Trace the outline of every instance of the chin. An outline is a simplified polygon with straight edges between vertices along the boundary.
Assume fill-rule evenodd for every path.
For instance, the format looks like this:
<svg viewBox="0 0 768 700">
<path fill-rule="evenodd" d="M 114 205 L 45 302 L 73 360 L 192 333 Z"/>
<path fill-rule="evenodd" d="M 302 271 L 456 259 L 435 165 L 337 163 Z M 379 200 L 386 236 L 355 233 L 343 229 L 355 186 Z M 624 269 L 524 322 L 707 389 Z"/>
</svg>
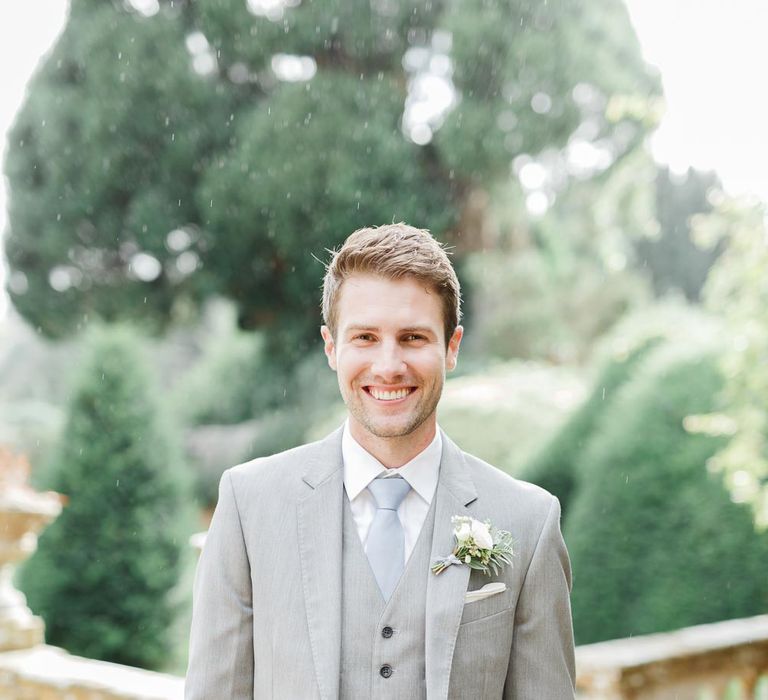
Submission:
<svg viewBox="0 0 768 700">
<path fill-rule="evenodd" d="M 362 423 L 368 431 L 377 437 L 382 438 L 396 438 L 405 437 L 413 433 L 422 425 L 424 421 L 408 421 L 397 423 L 374 422 L 367 420 Z"/>
</svg>

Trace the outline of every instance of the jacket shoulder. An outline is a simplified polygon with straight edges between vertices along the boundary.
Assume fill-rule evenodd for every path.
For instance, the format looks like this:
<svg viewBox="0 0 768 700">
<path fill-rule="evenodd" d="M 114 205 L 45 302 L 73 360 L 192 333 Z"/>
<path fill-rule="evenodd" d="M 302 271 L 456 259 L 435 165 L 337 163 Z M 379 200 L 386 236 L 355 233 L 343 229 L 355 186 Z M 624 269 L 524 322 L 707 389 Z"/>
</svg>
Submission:
<svg viewBox="0 0 768 700">
<path fill-rule="evenodd" d="M 553 507 L 557 507 L 559 512 L 559 502 L 557 498 L 546 490 L 534 484 L 515 478 L 498 468 L 468 453 L 463 452 L 464 459 L 470 471 L 471 476 L 479 495 L 489 498 L 507 508 L 518 513 L 525 513 L 527 517 L 544 520 Z"/>
<path fill-rule="evenodd" d="M 321 453 L 324 440 L 304 444 L 269 456 L 256 458 L 229 468 L 224 472 L 222 479 L 229 477 L 236 492 L 246 494 L 255 488 L 260 492 L 280 492 L 288 496 L 293 489 L 300 490 L 302 482 L 302 477 L 308 465 L 316 460 Z"/>
</svg>

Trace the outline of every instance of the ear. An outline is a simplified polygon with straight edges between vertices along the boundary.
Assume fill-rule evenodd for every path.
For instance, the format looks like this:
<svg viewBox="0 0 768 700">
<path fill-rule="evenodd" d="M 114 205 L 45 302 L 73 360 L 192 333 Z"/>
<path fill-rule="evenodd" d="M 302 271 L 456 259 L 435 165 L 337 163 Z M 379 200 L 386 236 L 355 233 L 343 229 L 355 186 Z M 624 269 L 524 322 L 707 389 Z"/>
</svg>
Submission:
<svg viewBox="0 0 768 700">
<path fill-rule="evenodd" d="M 455 369 L 457 362 L 460 344 L 463 337 L 463 326 L 457 326 L 452 335 L 449 341 L 446 356 L 445 366 L 448 371 Z"/>
<path fill-rule="evenodd" d="M 335 352 L 336 350 L 334 340 L 330 330 L 327 326 L 323 325 L 321 328 L 321 333 L 324 343 L 324 351 L 330 368 L 335 371 L 337 369 Z"/>
</svg>

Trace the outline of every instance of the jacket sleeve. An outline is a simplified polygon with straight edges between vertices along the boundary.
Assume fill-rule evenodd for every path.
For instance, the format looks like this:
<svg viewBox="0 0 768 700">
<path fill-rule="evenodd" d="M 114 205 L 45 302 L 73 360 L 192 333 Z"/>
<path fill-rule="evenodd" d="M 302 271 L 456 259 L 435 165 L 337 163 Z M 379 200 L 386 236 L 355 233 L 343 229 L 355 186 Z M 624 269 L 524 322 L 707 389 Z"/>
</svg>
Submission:
<svg viewBox="0 0 768 700">
<path fill-rule="evenodd" d="M 189 651 L 189 660 L 185 686 L 185 700 L 210 700 L 214 698 L 226 698 L 230 700 L 253 700 L 253 619 L 250 569 L 237 502 L 230 473 L 225 471 L 219 486 L 219 499 L 198 564 L 193 591 L 193 611 Z"/>
<path fill-rule="evenodd" d="M 575 673 L 574 646 L 570 603 L 571 575 L 570 563 L 560 529 L 560 508 L 558 500 L 554 496 L 528 568 L 520 594 L 515 615 L 515 628 L 504 692 L 504 700 L 539 700 L 543 698 L 554 700 L 570 700 L 574 698 Z"/>
</svg>

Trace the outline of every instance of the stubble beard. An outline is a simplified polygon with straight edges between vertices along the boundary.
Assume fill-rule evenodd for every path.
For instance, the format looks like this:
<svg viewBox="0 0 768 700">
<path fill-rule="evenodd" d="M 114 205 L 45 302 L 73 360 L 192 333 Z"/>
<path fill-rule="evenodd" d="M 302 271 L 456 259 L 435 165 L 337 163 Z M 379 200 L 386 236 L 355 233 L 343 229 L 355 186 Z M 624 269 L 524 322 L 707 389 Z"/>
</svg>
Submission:
<svg viewBox="0 0 768 700">
<path fill-rule="evenodd" d="M 347 401 L 347 407 L 350 414 L 370 433 L 379 438 L 396 438 L 405 437 L 415 432 L 435 411 L 442 393 L 442 385 L 435 386 L 417 405 L 412 413 L 408 416 L 404 425 L 398 426 L 387 426 L 381 425 L 385 421 L 377 422 L 370 412 L 365 409 L 362 401 Z M 423 391 L 425 387 L 419 387 Z"/>
</svg>

